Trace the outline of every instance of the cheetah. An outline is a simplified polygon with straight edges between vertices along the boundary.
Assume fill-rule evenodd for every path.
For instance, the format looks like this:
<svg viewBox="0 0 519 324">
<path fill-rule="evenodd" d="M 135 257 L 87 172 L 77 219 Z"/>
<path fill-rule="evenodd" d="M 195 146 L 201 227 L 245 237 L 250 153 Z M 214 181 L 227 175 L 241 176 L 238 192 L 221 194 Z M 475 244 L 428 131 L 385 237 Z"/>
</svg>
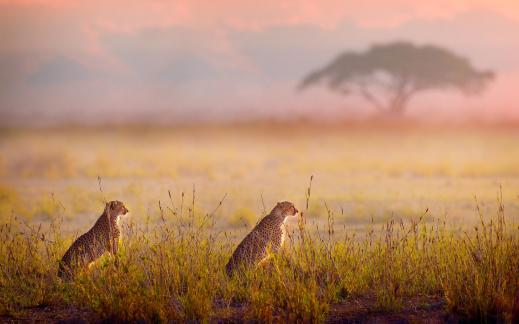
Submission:
<svg viewBox="0 0 519 324">
<path fill-rule="evenodd" d="M 268 247 L 274 252 L 278 252 L 284 243 L 285 235 L 285 222 L 288 216 L 295 216 L 298 212 L 293 203 L 285 201 L 278 203 L 268 215 L 264 217 L 242 241 L 237 247 L 226 266 L 226 273 L 231 277 L 237 270 L 247 268 L 261 263 L 268 259 L 267 251 Z"/>
<path fill-rule="evenodd" d="M 59 265 L 58 276 L 65 279 L 70 279 L 78 268 L 85 267 L 93 262 L 107 251 L 114 255 L 118 253 L 118 243 L 120 235 L 119 222 L 121 215 L 125 215 L 129 212 L 122 202 L 118 201 L 111 201 L 106 204 L 103 214 L 98 219 L 92 228 L 73 242 L 62 258 Z"/>
</svg>

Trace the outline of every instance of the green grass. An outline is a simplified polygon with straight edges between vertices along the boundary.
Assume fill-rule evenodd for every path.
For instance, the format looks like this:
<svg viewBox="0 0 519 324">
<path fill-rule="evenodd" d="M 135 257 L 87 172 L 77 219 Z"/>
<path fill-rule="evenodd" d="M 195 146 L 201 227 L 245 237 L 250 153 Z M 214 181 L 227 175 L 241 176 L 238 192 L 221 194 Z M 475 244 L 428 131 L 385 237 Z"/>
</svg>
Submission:
<svg viewBox="0 0 519 324">
<path fill-rule="evenodd" d="M 324 322 L 331 305 L 358 296 L 374 296 L 373 309 L 384 312 L 398 311 L 406 298 L 417 296 L 440 296 L 451 312 L 469 320 L 484 321 L 511 321 L 513 303 L 519 292 L 519 226 L 506 219 L 503 202 L 499 196 L 495 215 L 480 215 L 480 223 L 470 230 L 451 228 L 439 219 L 425 224 L 422 220 L 428 212 L 416 215 L 406 222 L 391 220 L 381 227 L 375 225 L 362 236 L 347 232 L 340 235 L 335 233 L 333 210 L 327 209 L 327 225 L 321 229 L 310 228 L 303 215 L 291 232 L 286 247 L 265 266 L 230 279 L 226 277 L 223 268 L 234 246 L 229 233 L 218 230 L 216 213 L 198 214 L 193 197 L 177 205 L 159 205 L 160 226 L 151 227 L 131 225 L 127 230 L 117 262 L 108 254 L 69 283 L 63 283 L 55 277 L 57 262 L 71 240 L 61 236 L 59 217 L 54 218 L 48 232 L 13 219 L 2 227 L 0 233 L 0 313 L 15 314 L 25 307 L 57 304 L 88 307 L 105 319 L 158 321 L 179 320 L 207 321 L 230 316 L 236 304 L 244 308 L 245 319 Z"/>
</svg>

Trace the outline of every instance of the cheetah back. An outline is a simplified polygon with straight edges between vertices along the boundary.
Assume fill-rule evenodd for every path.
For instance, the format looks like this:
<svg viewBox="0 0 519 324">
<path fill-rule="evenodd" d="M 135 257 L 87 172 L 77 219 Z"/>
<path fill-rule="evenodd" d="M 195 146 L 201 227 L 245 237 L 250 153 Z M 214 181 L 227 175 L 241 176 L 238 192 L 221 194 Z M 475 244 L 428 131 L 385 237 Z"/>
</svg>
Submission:
<svg viewBox="0 0 519 324">
<path fill-rule="evenodd" d="M 264 259 L 267 255 L 267 247 L 269 246 L 275 253 L 280 249 L 283 242 L 283 222 L 280 222 L 275 216 L 270 215 L 261 220 L 250 233 L 243 239 L 234 252 L 226 267 L 227 273 L 232 274 L 237 267 L 248 267 Z"/>
<path fill-rule="evenodd" d="M 106 252 L 110 250 L 110 236 L 115 244 L 117 244 L 120 235 L 120 231 L 114 221 L 109 225 L 105 214 L 102 214 L 93 227 L 87 232 L 74 241 L 63 257 L 60 264 L 60 275 L 64 273 L 65 268 L 71 268 L 77 266 L 85 266 L 94 261 Z M 110 234 L 110 226 L 112 231 Z"/>
</svg>

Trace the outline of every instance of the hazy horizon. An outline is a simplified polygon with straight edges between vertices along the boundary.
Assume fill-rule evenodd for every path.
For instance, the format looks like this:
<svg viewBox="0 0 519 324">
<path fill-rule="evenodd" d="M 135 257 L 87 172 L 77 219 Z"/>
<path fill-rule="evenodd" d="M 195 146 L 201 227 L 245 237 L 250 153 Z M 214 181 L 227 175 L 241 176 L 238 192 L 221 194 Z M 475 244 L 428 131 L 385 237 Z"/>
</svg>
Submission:
<svg viewBox="0 0 519 324">
<path fill-rule="evenodd" d="M 3 125 L 21 125 L 75 123 L 140 122 L 152 123 L 213 122 L 267 119 L 295 119 L 328 120 L 370 118 L 375 112 L 359 98 L 341 96 L 320 87 L 301 93 L 295 90 L 298 82 L 310 71 L 324 65 L 344 50 L 362 51 L 374 44 L 400 40 L 443 46 L 469 59 L 477 68 L 495 70 L 497 77 L 481 95 L 465 97 L 455 92 L 429 92 L 412 99 L 407 116 L 413 119 L 448 121 L 482 120 L 496 122 L 519 120 L 519 107 L 516 101 L 515 86 L 519 81 L 519 62 L 516 58 L 519 48 L 519 6 L 511 1 L 481 1 L 453 4 L 445 1 L 425 2 L 418 5 L 407 1 L 396 1 L 389 5 L 370 1 L 361 5 L 350 2 L 322 2 L 298 1 L 281 3 L 267 2 L 261 7 L 252 3 L 227 1 L 219 5 L 211 3 L 140 1 L 129 4 L 120 2 L 0 1 L 0 118 Z"/>
</svg>

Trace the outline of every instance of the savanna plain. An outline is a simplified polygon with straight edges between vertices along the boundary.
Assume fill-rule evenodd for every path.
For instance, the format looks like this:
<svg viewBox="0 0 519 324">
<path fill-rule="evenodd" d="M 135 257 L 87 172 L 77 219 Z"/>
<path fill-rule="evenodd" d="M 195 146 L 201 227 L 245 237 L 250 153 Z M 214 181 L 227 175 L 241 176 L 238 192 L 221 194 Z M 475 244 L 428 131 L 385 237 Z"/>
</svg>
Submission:
<svg viewBox="0 0 519 324">
<path fill-rule="evenodd" d="M 519 130 L 515 127 L 473 126 L 351 125 L 335 126 L 291 124 L 272 125 L 172 127 L 114 126 L 85 128 L 7 129 L 0 130 L 0 321 L 36 320 L 51 321 L 83 319 L 87 321 L 204 322 L 268 321 L 273 322 L 455 322 L 464 321 L 512 323 L 519 320 Z M 80 273 L 70 282 L 64 282 L 56 276 L 59 259 L 75 238 L 89 229 L 101 214 L 106 200 L 122 200 L 131 212 L 122 219 L 123 234 L 117 259 L 107 254 Z M 288 235 L 284 248 L 263 267 L 252 269 L 241 276 L 228 278 L 223 268 L 236 245 L 278 201 L 291 200 L 302 213 L 287 220 Z"/>
</svg>

